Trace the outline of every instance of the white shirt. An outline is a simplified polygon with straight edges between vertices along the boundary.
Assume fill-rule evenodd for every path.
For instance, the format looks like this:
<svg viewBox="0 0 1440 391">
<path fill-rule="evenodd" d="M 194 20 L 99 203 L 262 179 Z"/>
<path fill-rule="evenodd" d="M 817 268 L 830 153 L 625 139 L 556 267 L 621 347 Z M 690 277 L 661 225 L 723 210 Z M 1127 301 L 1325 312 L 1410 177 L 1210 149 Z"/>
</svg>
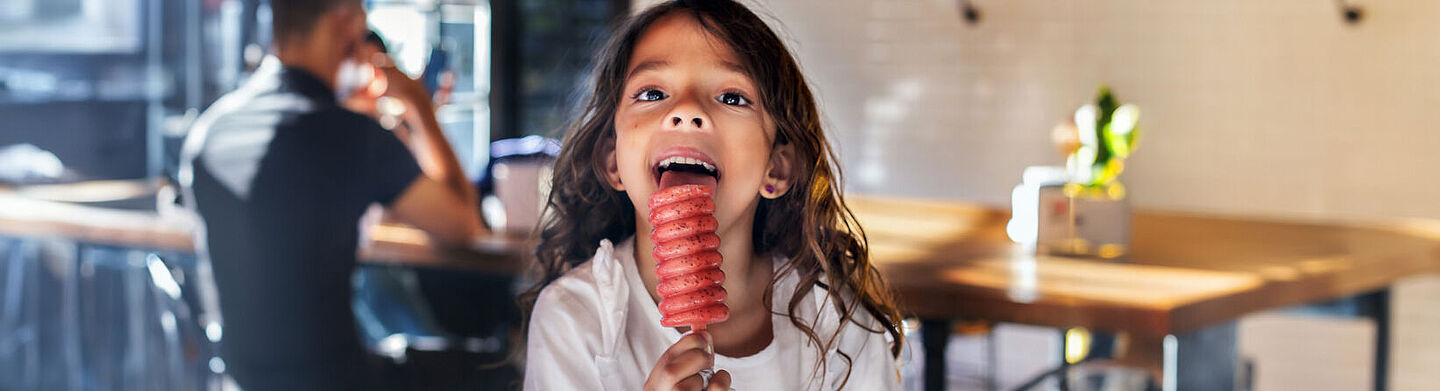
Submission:
<svg viewBox="0 0 1440 391">
<path fill-rule="evenodd" d="M 592 259 L 574 268 L 545 288 L 536 301 L 529 328 L 524 390 L 640 390 L 659 356 L 682 336 L 674 328 L 661 327 L 658 308 L 643 284 L 634 259 L 634 237 L 614 246 L 609 240 L 603 240 Z M 845 389 L 862 390 L 894 390 L 900 387 L 897 363 L 890 353 L 890 337 L 886 332 L 873 333 L 848 322 L 829 353 L 826 368 L 819 368 L 819 350 L 785 315 L 777 314 L 772 319 L 774 340 L 759 353 L 744 357 L 715 356 L 716 368 L 729 371 L 733 390 L 831 390 L 839 387 L 848 364 L 840 353 L 848 354 L 854 362 Z M 812 324 L 823 341 L 834 333 L 839 315 L 818 286 L 808 294 L 813 300 L 796 308 L 800 319 Z M 784 313 L 799 276 L 792 272 L 777 283 L 774 290 L 775 312 Z M 882 330 L 873 316 L 857 314 L 856 319 L 874 330 Z"/>
</svg>

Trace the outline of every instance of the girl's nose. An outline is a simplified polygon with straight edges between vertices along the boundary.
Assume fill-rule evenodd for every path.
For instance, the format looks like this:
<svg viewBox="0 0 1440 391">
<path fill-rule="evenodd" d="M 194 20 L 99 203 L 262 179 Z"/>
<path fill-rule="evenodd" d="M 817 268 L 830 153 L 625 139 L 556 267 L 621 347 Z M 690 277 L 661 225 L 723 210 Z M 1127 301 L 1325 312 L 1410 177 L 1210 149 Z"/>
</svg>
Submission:
<svg viewBox="0 0 1440 391">
<path fill-rule="evenodd" d="M 673 96 L 673 106 L 669 109 L 665 123 L 669 130 L 688 131 L 708 130 L 714 124 L 710 120 L 704 106 L 705 102 L 697 95 L 680 93 Z"/>
<path fill-rule="evenodd" d="M 703 128 L 704 120 L 699 117 L 694 117 L 690 119 L 691 124 L 692 122 L 696 128 Z M 671 118 L 672 126 L 678 127 L 684 122 L 685 122 L 683 118 L 679 116 L 675 116 Z"/>
</svg>

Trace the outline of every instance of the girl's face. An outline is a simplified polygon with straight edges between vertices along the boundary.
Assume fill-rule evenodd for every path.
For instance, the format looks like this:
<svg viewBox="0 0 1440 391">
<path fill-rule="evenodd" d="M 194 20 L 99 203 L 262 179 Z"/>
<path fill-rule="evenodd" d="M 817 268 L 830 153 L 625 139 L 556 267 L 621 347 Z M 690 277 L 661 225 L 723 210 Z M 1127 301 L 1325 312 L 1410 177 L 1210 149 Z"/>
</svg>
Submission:
<svg viewBox="0 0 1440 391">
<path fill-rule="evenodd" d="M 608 179 L 613 188 L 626 191 L 644 228 L 648 200 L 659 184 L 659 162 L 672 157 L 697 159 L 715 167 L 717 176 L 716 216 L 721 234 L 738 223 L 747 224 L 753 216 L 759 196 L 774 198 L 784 193 L 790 156 L 788 147 L 774 148 L 776 130 L 773 122 L 758 100 L 757 86 L 743 71 L 732 49 L 719 39 L 712 36 L 690 15 L 676 14 L 659 19 L 643 33 L 635 46 L 615 117 L 615 148 L 606 168 Z"/>
</svg>

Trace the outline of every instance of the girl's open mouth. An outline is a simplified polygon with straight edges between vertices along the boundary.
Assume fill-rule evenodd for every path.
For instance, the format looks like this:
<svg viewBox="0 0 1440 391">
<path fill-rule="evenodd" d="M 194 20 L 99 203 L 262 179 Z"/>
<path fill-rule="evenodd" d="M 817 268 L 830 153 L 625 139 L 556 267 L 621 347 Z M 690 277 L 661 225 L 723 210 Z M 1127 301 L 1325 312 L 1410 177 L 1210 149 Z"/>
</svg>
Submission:
<svg viewBox="0 0 1440 391">
<path fill-rule="evenodd" d="M 693 150 L 686 148 L 685 149 L 668 151 L 655 163 L 653 170 L 657 183 L 657 188 L 661 189 L 677 185 L 694 184 L 707 186 L 715 188 L 720 177 L 720 171 L 717 164 L 703 154 Z"/>
</svg>

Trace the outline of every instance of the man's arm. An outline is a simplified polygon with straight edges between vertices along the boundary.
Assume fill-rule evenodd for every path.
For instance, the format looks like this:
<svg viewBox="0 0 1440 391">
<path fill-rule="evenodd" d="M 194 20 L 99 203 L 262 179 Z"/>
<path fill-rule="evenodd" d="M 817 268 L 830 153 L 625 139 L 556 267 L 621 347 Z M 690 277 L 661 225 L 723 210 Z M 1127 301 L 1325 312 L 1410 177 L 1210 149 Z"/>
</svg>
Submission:
<svg viewBox="0 0 1440 391">
<path fill-rule="evenodd" d="M 436 240 L 448 245 L 464 245 L 488 231 L 481 223 L 476 205 L 456 194 L 452 188 L 426 174 L 419 177 L 406 188 L 395 201 L 387 208 L 402 221 L 414 225 L 427 233 Z"/>
<path fill-rule="evenodd" d="M 405 143 L 415 156 L 424 174 L 409 185 L 389 207 L 401 220 L 416 226 L 442 241 L 452 244 L 464 244 L 487 231 L 480 219 L 477 196 L 440 128 L 428 93 L 421 84 L 397 69 L 385 57 L 374 65 L 384 72 L 387 85 L 386 94 L 403 102 L 407 108 L 403 118 L 412 131 Z"/>
</svg>

